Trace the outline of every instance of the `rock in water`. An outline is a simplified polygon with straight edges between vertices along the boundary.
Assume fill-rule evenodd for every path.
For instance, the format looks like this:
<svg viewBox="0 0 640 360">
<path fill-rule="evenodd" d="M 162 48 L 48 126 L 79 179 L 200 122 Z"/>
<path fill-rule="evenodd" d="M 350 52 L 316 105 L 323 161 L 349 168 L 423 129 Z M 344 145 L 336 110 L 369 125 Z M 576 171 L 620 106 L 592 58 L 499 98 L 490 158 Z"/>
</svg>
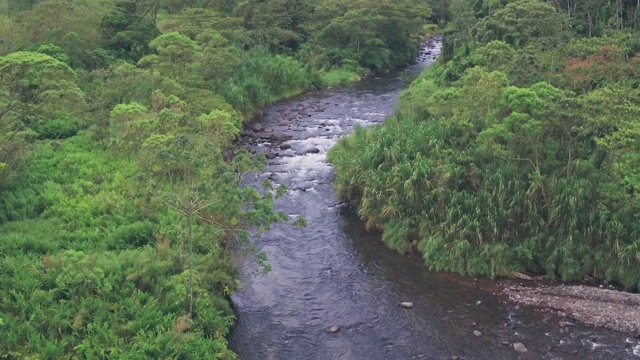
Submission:
<svg viewBox="0 0 640 360">
<path fill-rule="evenodd" d="M 522 343 L 514 343 L 513 346 L 515 350 L 521 353 L 525 353 L 529 351 L 528 350 Z"/>
<path fill-rule="evenodd" d="M 336 333 L 340 331 L 342 329 L 338 326 L 334 325 L 335 326 L 331 326 L 328 330 L 330 333 Z"/>
<path fill-rule="evenodd" d="M 284 142 L 291 139 L 293 137 L 290 135 L 282 133 L 279 133 L 275 132 L 277 133 L 272 133 L 270 136 L 271 139 L 276 142 Z"/>
<path fill-rule="evenodd" d="M 474 330 L 473 333 L 476 337 L 478 337 L 482 335 L 482 333 L 478 330 Z"/>
<path fill-rule="evenodd" d="M 400 303 L 400 306 L 404 308 L 409 309 L 413 307 L 414 306 L 413 302 L 404 302 Z"/>
</svg>

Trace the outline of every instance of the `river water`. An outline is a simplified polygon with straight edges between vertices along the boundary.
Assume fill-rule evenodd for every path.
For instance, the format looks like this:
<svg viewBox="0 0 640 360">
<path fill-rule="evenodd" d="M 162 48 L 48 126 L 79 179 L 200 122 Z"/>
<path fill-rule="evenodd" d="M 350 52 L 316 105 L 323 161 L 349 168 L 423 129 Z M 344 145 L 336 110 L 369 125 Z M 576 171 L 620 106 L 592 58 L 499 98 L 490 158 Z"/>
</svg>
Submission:
<svg viewBox="0 0 640 360">
<path fill-rule="evenodd" d="M 499 294 L 499 283 L 489 279 L 476 279 L 428 271 L 417 254 L 402 255 L 387 249 L 376 232 L 366 232 L 353 209 L 338 202 L 330 184 L 335 174 L 326 160 L 326 153 L 337 140 L 358 126 L 366 127 L 383 121 L 391 112 L 403 85 L 400 73 L 391 73 L 378 78 L 371 78 L 349 86 L 307 94 L 272 106 L 259 123 L 265 128 L 255 136 L 249 147 L 270 154 L 269 166 L 252 181 L 258 185 L 265 177 L 290 188 L 290 195 L 277 201 L 275 207 L 293 216 L 303 215 L 309 223 L 308 228 L 298 229 L 288 224 L 280 224 L 253 240 L 259 248 L 266 252 L 272 269 L 267 275 L 255 275 L 256 265 L 250 258 L 240 262 L 243 269 L 243 288 L 231 298 L 238 318 L 229 337 L 229 347 L 243 359 L 518 359 L 640 359 L 640 341 L 622 334 L 572 323 L 560 316 L 510 304 Z M 417 67 L 429 66 L 441 46 L 437 41 L 429 45 L 430 54 L 422 54 Z M 283 146 L 269 142 L 267 133 L 288 139 Z M 525 354 L 514 350 L 513 343 L 522 343 L 528 350 Z M 398 306 L 402 301 L 411 301 L 416 305 L 410 310 Z M 339 326 L 341 330 L 333 334 L 327 330 L 332 326 Z"/>
</svg>

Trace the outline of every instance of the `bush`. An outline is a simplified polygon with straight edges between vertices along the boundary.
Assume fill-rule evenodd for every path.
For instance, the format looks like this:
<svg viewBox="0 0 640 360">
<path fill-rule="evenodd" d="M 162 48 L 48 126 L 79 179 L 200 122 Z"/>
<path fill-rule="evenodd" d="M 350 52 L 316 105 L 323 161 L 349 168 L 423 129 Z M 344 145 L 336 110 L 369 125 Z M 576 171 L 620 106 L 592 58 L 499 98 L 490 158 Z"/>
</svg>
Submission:
<svg viewBox="0 0 640 360">
<path fill-rule="evenodd" d="M 37 132 L 39 139 L 63 139 L 71 137 L 77 134 L 82 128 L 82 124 L 79 120 L 66 118 L 56 118 L 42 123 L 35 126 L 33 130 Z"/>
</svg>

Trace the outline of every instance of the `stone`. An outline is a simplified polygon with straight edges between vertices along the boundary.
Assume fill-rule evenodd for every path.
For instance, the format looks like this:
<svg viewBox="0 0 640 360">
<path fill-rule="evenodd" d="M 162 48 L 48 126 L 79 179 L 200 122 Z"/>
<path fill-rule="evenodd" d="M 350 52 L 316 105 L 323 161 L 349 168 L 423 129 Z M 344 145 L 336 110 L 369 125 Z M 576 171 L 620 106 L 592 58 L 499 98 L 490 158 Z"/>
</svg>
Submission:
<svg viewBox="0 0 640 360">
<path fill-rule="evenodd" d="M 286 150 L 291 148 L 291 145 L 289 144 L 282 144 L 278 147 L 282 150 Z"/>
<path fill-rule="evenodd" d="M 310 153 L 315 154 L 320 153 L 320 150 L 317 148 L 314 148 L 307 150 L 307 153 Z"/>
<path fill-rule="evenodd" d="M 414 305 L 413 302 L 402 302 L 401 301 L 400 306 L 407 309 L 411 309 Z"/>
<path fill-rule="evenodd" d="M 287 134 L 281 133 L 273 133 L 270 135 L 270 139 L 276 142 L 282 142 L 290 140 L 292 137 L 292 136 Z"/>
<path fill-rule="evenodd" d="M 502 341 L 501 344 L 504 346 L 510 346 L 511 344 L 510 342 L 505 340 L 506 341 Z"/>
<path fill-rule="evenodd" d="M 528 281 L 532 281 L 533 279 L 533 278 L 525 274 L 519 272 L 515 272 L 514 275 L 515 278 Z"/>
<path fill-rule="evenodd" d="M 529 351 L 528 350 L 523 344 L 518 342 L 519 343 L 514 343 L 513 346 L 516 351 L 521 353 L 525 353 Z"/>
<path fill-rule="evenodd" d="M 255 132 L 259 132 L 263 130 L 263 126 L 261 124 L 257 123 L 256 123 L 252 125 L 252 130 Z"/>
<path fill-rule="evenodd" d="M 332 326 L 327 330 L 331 333 L 336 333 L 340 331 L 342 329 L 338 326 L 334 325 Z"/>
<path fill-rule="evenodd" d="M 267 133 L 270 133 L 274 132 L 274 129 L 269 127 L 265 128 L 262 130 Z"/>
<path fill-rule="evenodd" d="M 473 333 L 476 337 L 478 337 L 482 335 L 482 333 L 478 330 L 474 330 Z"/>
<path fill-rule="evenodd" d="M 475 305 L 477 306 L 481 305 L 482 302 L 478 300 L 479 301 L 476 301 Z"/>
</svg>

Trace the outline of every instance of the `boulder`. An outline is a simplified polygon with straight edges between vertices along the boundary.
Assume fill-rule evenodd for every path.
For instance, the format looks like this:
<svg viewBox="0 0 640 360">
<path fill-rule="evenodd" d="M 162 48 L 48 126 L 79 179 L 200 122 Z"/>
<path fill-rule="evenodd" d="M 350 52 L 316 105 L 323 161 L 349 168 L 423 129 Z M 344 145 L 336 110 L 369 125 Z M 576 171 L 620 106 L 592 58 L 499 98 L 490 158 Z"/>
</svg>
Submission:
<svg viewBox="0 0 640 360">
<path fill-rule="evenodd" d="M 261 124 L 257 123 L 256 123 L 252 125 L 252 130 L 255 132 L 259 132 L 263 130 L 263 126 Z"/>
<path fill-rule="evenodd" d="M 282 142 L 290 140 L 292 137 L 292 136 L 287 134 L 275 132 L 277 133 L 271 133 L 270 138 L 275 142 Z"/>
</svg>

